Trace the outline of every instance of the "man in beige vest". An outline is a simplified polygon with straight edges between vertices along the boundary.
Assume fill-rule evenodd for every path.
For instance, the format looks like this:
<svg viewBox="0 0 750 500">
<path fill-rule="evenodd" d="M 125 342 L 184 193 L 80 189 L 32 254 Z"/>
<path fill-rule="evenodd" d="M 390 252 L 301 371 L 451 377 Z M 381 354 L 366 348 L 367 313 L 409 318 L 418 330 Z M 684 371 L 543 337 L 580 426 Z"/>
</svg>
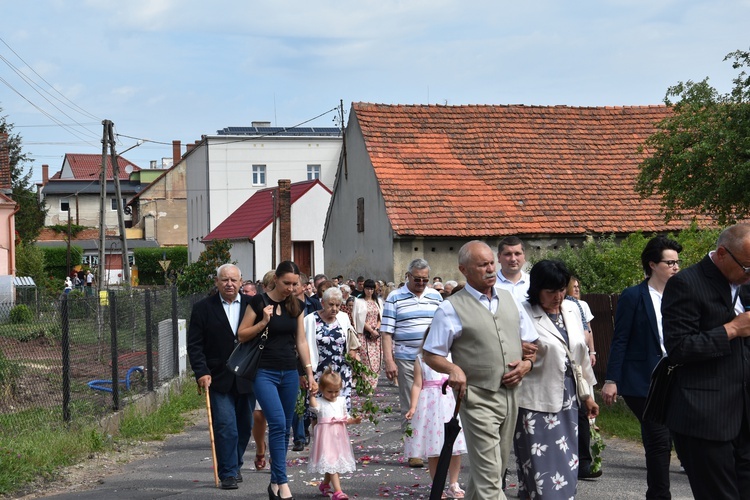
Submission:
<svg viewBox="0 0 750 500">
<path fill-rule="evenodd" d="M 433 369 L 449 375 L 449 383 L 462 400 L 460 415 L 468 449 L 470 472 L 466 498 L 471 500 L 506 499 L 502 489 L 502 478 L 509 459 L 517 413 L 515 389 L 520 383 L 524 375 L 532 369 L 535 355 L 522 356 L 521 336 L 528 338 L 534 335 L 533 325 L 528 322 L 528 316 L 520 314 L 518 304 L 509 292 L 495 289 L 496 274 L 494 254 L 491 248 L 483 242 L 475 240 L 465 244 L 459 251 L 459 269 L 466 278 L 467 284 L 463 289 L 445 300 L 436 312 L 423 348 L 424 361 Z M 445 357 L 452 355 L 452 362 Z"/>
</svg>

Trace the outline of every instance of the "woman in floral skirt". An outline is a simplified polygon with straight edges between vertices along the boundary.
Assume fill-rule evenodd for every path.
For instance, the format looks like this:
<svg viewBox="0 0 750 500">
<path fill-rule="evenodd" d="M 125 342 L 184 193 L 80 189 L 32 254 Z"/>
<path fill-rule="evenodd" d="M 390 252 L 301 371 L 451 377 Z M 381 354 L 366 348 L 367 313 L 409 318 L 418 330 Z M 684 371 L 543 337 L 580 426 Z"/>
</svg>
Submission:
<svg viewBox="0 0 750 500">
<path fill-rule="evenodd" d="M 383 306 L 382 302 L 376 291 L 376 283 L 371 279 L 367 279 L 364 283 L 364 297 L 355 300 L 352 315 L 361 346 L 361 361 L 376 374 L 365 379 L 373 389 L 377 388 L 378 379 L 382 363 L 382 352 L 380 334 Z"/>
</svg>

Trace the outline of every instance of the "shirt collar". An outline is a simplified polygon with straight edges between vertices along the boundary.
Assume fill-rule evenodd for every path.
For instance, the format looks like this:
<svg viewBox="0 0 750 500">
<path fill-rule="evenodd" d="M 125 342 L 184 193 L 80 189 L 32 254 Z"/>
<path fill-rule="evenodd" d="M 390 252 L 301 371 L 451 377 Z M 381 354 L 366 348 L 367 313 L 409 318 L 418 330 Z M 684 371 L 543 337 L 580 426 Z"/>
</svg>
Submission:
<svg viewBox="0 0 750 500">
<path fill-rule="evenodd" d="M 469 293 L 476 299 L 481 301 L 483 296 L 485 300 L 493 300 L 497 298 L 497 294 L 496 290 L 493 285 L 492 289 L 492 295 L 491 299 L 484 294 L 480 292 L 467 283 L 466 282 L 464 289 Z"/>
</svg>

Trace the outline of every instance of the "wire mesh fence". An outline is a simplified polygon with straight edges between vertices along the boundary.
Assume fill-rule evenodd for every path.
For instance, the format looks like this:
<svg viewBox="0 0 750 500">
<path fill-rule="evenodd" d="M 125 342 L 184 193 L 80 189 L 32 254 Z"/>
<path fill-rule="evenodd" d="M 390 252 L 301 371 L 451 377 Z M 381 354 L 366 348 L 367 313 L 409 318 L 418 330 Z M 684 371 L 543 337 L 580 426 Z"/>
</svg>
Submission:
<svg viewBox="0 0 750 500">
<path fill-rule="evenodd" d="M 0 433 L 6 433 L 32 425 L 37 421 L 73 422 L 99 418 L 123 407 L 139 395 L 151 390 L 187 370 L 186 331 L 192 304 L 201 297 L 178 298 L 175 289 L 146 290 L 132 289 L 102 292 L 98 297 L 73 294 L 35 304 L 29 319 L 21 323 L 11 314 L 8 320 L 0 324 Z"/>
</svg>

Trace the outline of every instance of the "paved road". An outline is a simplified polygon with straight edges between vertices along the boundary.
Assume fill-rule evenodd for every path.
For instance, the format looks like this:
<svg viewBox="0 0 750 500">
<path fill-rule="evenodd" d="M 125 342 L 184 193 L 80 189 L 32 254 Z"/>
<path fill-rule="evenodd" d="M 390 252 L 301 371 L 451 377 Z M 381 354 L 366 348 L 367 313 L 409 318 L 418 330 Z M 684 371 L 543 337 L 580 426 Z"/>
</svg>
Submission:
<svg viewBox="0 0 750 500">
<path fill-rule="evenodd" d="M 92 489 L 72 492 L 46 497 L 60 500 L 77 499 L 127 499 L 131 500 L 172 498 L 183 500 L 225 498 L 261 499 L 266 497 L 266 488 L 270 479 L 270 471 L 254 471 L 253 464 L 254 449 L 251 443 L 243 473 L 245 479 L 238 490 L 226 491 L 214 488 L 205 412 L 200 412 L 196 422 L 183 433 L 169 438 L 157 455 L 127 464 L 122 472 L 106 477 Z M 395 413 L 384 417 L 377 426 L 370 423 L 349 427 L 356 455 L 360 461 L 356 472 L 342 479 L 343 490 L 352 498 L 375 499 L 387 497 L 429 498 L 429 473 L 424 469 L 409 469 L 403 462 L 399 418 Z M 580 481 L 577 498 L 581 500 L 636 499 L 645 497 L 645 469 L 641 445 L 609 438 L 604 454 L 604 475 L 597 480 Z M 316 486 L 321 477 L 306 474 L 306 452 L 289 452 L 288 472 L 292 491 L 297 499 L 321 499 Z M 672 496 L 674 500 L 692 499 L 686 476 L 673 464 L 672 471 Z M 382 380 L 377 392 L 382 406 L 398 407 L 396 389 Z M 464 460 L 460 482 L 465 483 L 470 465 Z M 507 492 L 509 498 L 518 498 L 514 484 Z"/>
</svg>

